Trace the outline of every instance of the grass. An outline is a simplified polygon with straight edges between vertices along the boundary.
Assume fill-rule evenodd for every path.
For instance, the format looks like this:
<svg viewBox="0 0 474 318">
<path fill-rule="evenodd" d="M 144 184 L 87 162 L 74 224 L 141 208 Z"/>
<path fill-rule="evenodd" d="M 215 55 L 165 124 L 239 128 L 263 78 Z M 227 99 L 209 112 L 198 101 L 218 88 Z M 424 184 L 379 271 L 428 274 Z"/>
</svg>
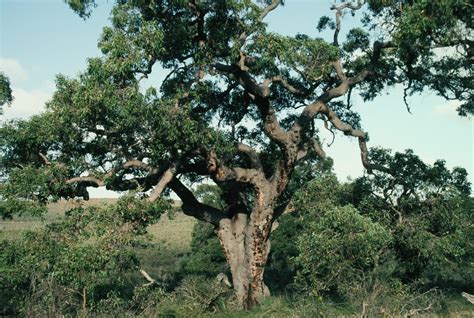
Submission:
<svg viewBox="0 0 474 318">
<path fill-rule="evenodd" d="M 13 217 L 11 220 L 0 220 L 0 239 L 13 239 L 18 238 L 22 231 L 27 230 L 31 230 L 42 227 L 46 224 L 56 221 L 64 217 L 65 211 L 69 210 L 78 204 L 78 202 L 71 200 L 62 200 L 48 205 L 48 212 L 44 215 L 40 217 L 27 215 Z M 90 206 L 104 204 L 113 204 L 117 199 L 92 199 L 88 201 L 82 201 L 85 206 Z"/>
<path fill-rule="evenodd" d="M 159 244 L 170 250 L 172 250 L 179 254 L 189 251 L 189 245 L 193 227 L 196 222 L 194 218 L 185 215 L 177 208 L 172 218 L 167 215 L 163 215 L 159 221 L 148 228 L 148 230 L 152 243 Z M 48 211 L 43 217 L 25 216 L 15 217 L 11 220 L 0 220 L 0 239 L 17 239 L 23 230 L 30 230 L 43 227 L 46 224 L 54 222 L 64 217 L 64 213 L 78 204 L 78 202 L 71 200 L 62 200 L 48 205 Z M 115 203 L 117 199 L 92 199 L 80 202 L 85 206 L 94 206 Z"/>
</svg>

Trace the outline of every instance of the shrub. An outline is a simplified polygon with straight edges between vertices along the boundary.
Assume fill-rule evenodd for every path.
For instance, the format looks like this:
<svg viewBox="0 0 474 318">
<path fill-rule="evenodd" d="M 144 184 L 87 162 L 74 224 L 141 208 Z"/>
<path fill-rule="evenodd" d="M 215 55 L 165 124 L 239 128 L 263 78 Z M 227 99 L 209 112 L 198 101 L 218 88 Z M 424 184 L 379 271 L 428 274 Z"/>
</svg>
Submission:
<svg viewBox="0 0 474 318">
<path fill-rule="evenodd" d="M 209 277 L 214 277 L 221 272 L 226 273 L 228 272 L 228 267 L 222 248 L 212 225 L 201 221 L 198 221 L 193 228 L 190 254 L 182 260 L 182 266 L 184 273 L 191 275 L 203 275 Z"/>
<path fill-rule="evenodd" d="M 365 279 L 365 275 L 379 265 L 379 260 L 383 252 L 390 246 L 392 239 L 390 232 L 378 224 L 374 223 L 368 218 L 360 215 L 354 207 L 350 206 L 336 207 L 329 210 L 317 220 L 310 223 L 307 231 L 298 238 L 297 243 L 299 254 L 294 260 L 300 267 L 298 275 L 298 281 L 305 284 L 313 294 L 318 295 L 325 292 L 333 292 L 341 296 L 347 296 L 352 286 L 360 283 Z"/>
<path fill-rule="evenodd" d="M 68 211 L 64 220 L 47 225 L 46 228 L 27 232 L 18 241 L 5 241 L 0 244 L 0 303 L 2 310 L 1 314 L 16 314 L 21 313 L 30 315 L 47 316 L 59 314 L 77 314 L 80 310 L 93 309 L 94 305 L 106 300 L 111 301 L 111 296 L 118 297 L 125 289 L 134 289 L 124 280 L 125 272 L 137 272 L 138 260 L 134 247 L 140 242 L 140 234 L 144 233 L 146 225 L 158 219 L 160 215 L 169 205 L 162 201 L 151 204 L 131 196 L 127 196 L 120 199 L 117 204 L 98 207 L 84 208 L 80 206 Z"/>
</svg>

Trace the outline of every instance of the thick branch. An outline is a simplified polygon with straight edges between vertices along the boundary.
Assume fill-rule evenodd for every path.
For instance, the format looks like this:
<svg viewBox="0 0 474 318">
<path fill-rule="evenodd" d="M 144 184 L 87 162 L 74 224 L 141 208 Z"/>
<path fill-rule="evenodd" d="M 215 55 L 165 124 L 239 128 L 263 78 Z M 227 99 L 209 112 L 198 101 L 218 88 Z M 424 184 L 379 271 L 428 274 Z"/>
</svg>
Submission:
<svg viewBox="0 0 474 318">
<path fill-rule="evenodd" d="M 263 170 L 252 169 L 248 169 L 237 167 L 232 168 L 225 166 L 224 162 L 218 159 L 216 153 L 212 150 L 207 153 L 207 166 L 209 173 L 215 180 L 220 182 L 229 181 L 233 180 L 234 181 L 253 184 L 254 186 L 259 187 L 265 179 L 264 175 Z"/>
<path fill-rule="evenodd" d="M 176 178 L 173 178 L 168 184 L 173 191 L 179 196 L 183 204 L 182 207 L 183 212 L 187 215 L 192 216 L 200 220 L 205 221 L 214 225 L 218 225 L 221 219 L 223 219 L 225 216 L 222 211 L 207 205 L 201 203 L 197 200 L 192 192 L 180 181 Z"/>
<path fill-rule="evenodd" d="M 150 194 L 148 198 L 148 201 L 153 202 L 158 199 L 165 188 L 168 184 L 174 177 L 176 174 L 176 167 L 175 165 L 171 165 L 162 175 L 159 181 L 155 186 L 153 190 Z"/>
<path fill-rule="evenodd" d="M 139 160 L 133 159 L 132 160 L 126 161 L 118 170 L 122 169 L 121 168 L 125 169 L 132 168 L 138 168 L 151 172 L 154 170 L 154 167 Z"/>
<path fill-rule="evenodd" d="M 365 137 L 360 137 L 358 138 L 360 151 L 361 151 L 361 158 L 363 165 L 367 170 L 370 174 L 373 170 L 383 171 L 381 172 L 391 173 L 390 169 L 386 167 L 379 165 L 371 163 L 370 162 L 368 156 L 368 151 L 366 143 L 366 137 L 364 136 Z"/>
<path fill-rule="evenodd" d="M 366 78 L 374 73 L 373 69 L 378 62 L 382 50 L 392 46 L 392 42 L 380 42 L 376 41 L 373 46 L 373 53 L 371 59 L 371 61 L 367 67 L 354 76 L 347 78 L 342 69 L 342 65 L 337 61 L 333 64 L 342 82 L 337 86 L 330 89 L 325 92 L 313 103 L 306 106 L 299 117 L 295 122 L 291 129 L 293 134 L 300 135 L 301 133 L 316 115 L 319 111 L 320 103 L 327 103 L 333 99 L 344 95 L 357 84 L 365 80 Z"/>
<path fill-rule="evenodd" d="M 304 144 L 302 148 L 298 151 L 297 156 L 297 161 L 304 159 L 308 154 L 311 149 L 316 153 L 316 155 L 322 159 L 326 157 L 326 155 L 319 141 L 313 138 L 308 141 L 308 142 Z"/>
<path fill-rule="evenodd" d="M 287 80 L 281 76 L 275 76 L 264 80 L 262 84 L 260 85 L 263 87 L 265 96 L 269 96 L 269 85 L 274 82 L 278 83 L 287 90 L 292 93 L 296 95 L 302 95 L 305 93 L 300 90 L 290 84 L 289 84 Z"/>
<path fill-rule="evenodd" d="M 343 122 L 336 114 L 336 113 L 329 108 L 324 102 L 319 102 L 312 105 L 312 110 L 316 114 L 320 113 L 324 114 L 334 127 L 338 130 L 342 132 L 346 135 L 357 137 L 359 142 L 359 146 L 361 153 L 361 159 L 364 166 L 368 171 L 369 173 L 373 170 L 378 170 L 388 172 L 389 170 L 385 167 L 379 165 L 371 164 L 368 158 L 368 150 L 366 144 L 367 137 L 365 132 L 361 130 L 356 129 L 347 123 Z"/>
<path fill-rule="evenodd" d="M 256 98 L 255 102 L 260 112 L 263 123 L 264 132 L 269 138 L 278 144 L 284 153 L 288 151 L 287 147 L 289 139 L 289 135 L 287 131 L 283 129 L 280 125 L 277 117 L 276 112 L 272 106 L 268 98 Z"/>
<path fill-rule="evenodd" d="M 346 81 L 347 79 L 347 77 L 344 71 L 343 70 L 341 59 L 339 57 L 339 59 L 335 61 L 332 65 L 333 65 L 337 75 L 341 81 Z"/>
<path fill-rule="evenodd" d="M 218 63 L 213 66 L 219 71 L 231 74 L 237 79 L 239 83 L 248 93 L 258 107 L 262 120 L 265 134 L 273 141 L 277 143 L 284 153 L 288 153 L 288 148 L 287 146 L 289 138 L 289 134 L 280 125 L 275 111 L 271 105 L 268 96 L 268 85 L 270 84 L 268 81 L 261 85 L 257 84 L 255 80 L 250 75 L 248 72 L 243 71 L 238 67 Z"/>
<path fill-rule="evenodd" d="M 250 146 L 243 143 L 237 143 L 237 149 L 238 151 L 246 154 L 251 163 L 251 166 L 256 169 L 260 171 L 262 171 L 263 168 L 259 157 L 256 151 L 251 147 Z"/>
</svg>

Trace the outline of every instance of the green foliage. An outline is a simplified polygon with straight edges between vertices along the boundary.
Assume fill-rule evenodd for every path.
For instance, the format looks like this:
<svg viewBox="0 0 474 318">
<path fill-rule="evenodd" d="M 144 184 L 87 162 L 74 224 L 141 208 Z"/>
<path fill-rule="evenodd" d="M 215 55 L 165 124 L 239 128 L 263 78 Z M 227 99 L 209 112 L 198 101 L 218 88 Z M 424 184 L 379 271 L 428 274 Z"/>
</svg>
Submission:
<svg viewBox="0 0 474 318">
<path fill-rule="evenodd" d="M 194 192 L 197 198 L 203 203 L 211 206 L 217 208 L 222 209 L 225 207 L 225 203 L 222 198 L 222 190 L 218 187 L 214 185 L 210 184 L 199 184 Z"/>
<path fill-rule="evenodd" d="M 258 69 L 259 65 L 266 73 L 274 69 L 279 69 L 296 70 L 301 73 L 304 78 L 310 81 L 317 81 L 320 77 L 328 76 L 331 70 L 330 63 L 336 59 L 339 53 L 338 49 L 321 39 L 313 39 L 306 35 L 298 35 L 295 37 L 284 37 L 277 34 L 269 33 L 262 35 L 254 45 L 250 47 L 251 52 L 260 56 L 259 61 L 256 66 Z"/>
<path fill-rule="evenodd" d="M 162 317 L 206 317 L 224 311 L 229 302 L 232 294 L 231 290 L 214 279 L 208 279 L 201 276 L 190 276 L 185 278 L 177 288 L 171 293 L 167 293 L 166 295 L 157 297 L 155 303 L 148 304 L 141 314 L 145 316 Z"/>
<path fill-rule="evenodd" d="M 300 220 L 291 215 L 283 215 L 279 220 L 279 226 L 272 234 L 271 240 L 272 248 L 266 268 L 265 267 L 264 279 L 273 294 L 291 291 L 297 270 L 300 267 L 291 259 L 298 255 L 299 253 L 296 242 L 303 231 L 304 226 Z"/>
<path fill-rule="evenodd" d="M 33 310 L 35 315 L 55 307 L 58 313 L 75 313 L 84 305 L 82 297 L 86 297 L 88 305 L 94 305 L 101 301 L 110 301 L 107 295 L 111 293 L 120 294 L 127 284 L 124 278 L 124 272 L 137 271 L 138 260 L 135 250 L 139 240 L 138 234 L 143 233 L 146 225 L 157 219 L 167 206 L 164 202 L 149 204 L 131 197 L 124 197 L 115 205 L 85 208 L 79 206 L 69 211 L 63 221 L 50 224 L 44 229 L 27 232 L 17 241 L 3 241 L 1 245 L 0 262 L 1 306 L 3 310 L 2 314 L 12 314 L 18 311 Z"/>
<path fill-rule="evenodd" d="M 321 16 L 318 22 L 317 28 L 320 32 L 328 27 L 331 29 L 335 29 L 336 25 L 334 21 L 330 18 L 327 16 Z"/>
<path fill-rule="evenodd" d="M 244 0 L 214 1 L 155 0 L 151 1 L 116 1 L 110 20 L 99 41 L 102 57 L 89 59 L 86 70 L 73 79 L 58 74 L 55 92 L 44 113 L 25 121 L 12 121 L 0 126 L 0 213 L 4 218 L 23 213 L 41 214 L 47 202 L 65 198 L 88 198 L 87 187 L 104 185 L 114 191 L 133 191 L 113 207 L 72 210 L 66 220 L 2 246 L 0 279 L 7 288 L 1 300 L 8 311 L 28 303 L 63 304 L 52 314 L 33 307 L 32 312 L 47 315 L 77 313 L 80 292 L 102 309 L 128 307 L 119 287 L 123 286 L 122 273 L 138 265 L 133 249 L 136 237 L 168 207 L 163 200 L 150 204 L 145 198 L 169 166 L 182 181 L 199 182 L 206 176 L 215 177 L 207 158 L 211 150 L 217 154 L 217 164 L 247 169 L 249 161 L 235 151 L 235 142 L 245 141 L 255 149 L 269 181 L 278 165 L 288 168 L 287 175 L 293 174 L 290 151 L 306 148 L 309 138 L 319 140 L 313 120 L 336 117 L 354 128 L 361 128 L 359 115 L 341 100 L 331 100 L 331 93 L 357 90 L 365 100 L 375 98 L 388 87 L 403 83 L 407 96 L 429 88 L 445 98 L 461 100 L 460 115 L 473 114 L 471 5 L 461 0 L 431 1 L 369 0 L 361 27 L 350 29 L 339 48 L 330 40 L 303 35 L 287 36 L 269 32 L 263 18 L 273 2 Z M 281 275 L 281 290 L 297 271 L 314 294 L 334 294 L 345 297 L 357 289 L 370 299 L 379 288 L 386 294 L 409 294 L 407 285 L 426 288 L 444 285 L 468 286 L 472 281 L 472 206 L 466 201 L 471 189 L 464 169 L 447 170 L 442 160 L 429 167 L 411 152 L 393 154 L 377 148 L 370 153 L 370 161 L 388 168 L 344 186 L 330 172 L 330 161 L 316 161 L 314 152 L 295 170 L 292 179 L 274 206 L 291 202 L 295 216 L 286 216 L 274 236 L 278 246 L 272 254 L 269 275 Z M 162 315 L 178 315 L 186 309 L 199 314 L 218 308 L 215 301 L 221 297 L 218 287 L 200 279 L 185 281 L 177 293 L 164 298 L 161 290 L 151 293 L 149 303 L 164 307 Z M 198 223 L 194 229 L 190 255 L 182 266 L 188 273 L 212 275 L 225 270 L 224 259 L 212 227 Z M 222 210 L 239 194 L 252 204 L 255 190 L 249 184 L 228 180 L 216 183 L 220 190 L 203 186 L 195 193 L 202 201 Z M 96 4 L 95 0 L 65 0 L 81 18 L 87 18 Z M 273 115 L 284 130 L 297 125 L 302 131 L 276 142 L 269 131 L 277 126 Z M 334 113 L 308 115 L 313 111 L 307 108 L 299 118 L 297 110 L 301 105 L 325 102 Z M 142 82 L 159 66 L 167 73 L 159 87 L 146 88 Z M 13 101 L 7 77 L 0 76 L 0 105 Z M 329 17 L 320 18 L 317 29 L 337 27 Z M 456 48 L 456 54 L 438 54 L 438 46 Z M 256 122 L 252 131 L 241 125 L 247 121 Z M 383 274 L 388 277 L 386 284 L 379 284 Z M 146 301 L 139 289 L 135 298 Z M 282 259 L 293 255 L 291 263 Z M 187 306 L 176 307 L 179 300 Z"/>
<path fill-rule="evenodd" d="M 346 52 L 351 53 L 359 49 L 363 51 L 367 49 L 368 49 L 370 42 L 369 38 L 369 34 L 364 30 L 361 28 L 354 28 L 349 31 L 347 37 L 346 41 L 343 45 L 343 48 Z"/>
<path fill-rule="evenodd" d="M 473 88 L 472 59 L 472 40 L 470 36 L 472 32 L 472 7 L 469 1 L 456 0 L 436 1 L 398 1 L 372 0 L 368 2 L 372 15 L 366 14 L 365 24 L 374 28 L 386 28 L 385 32 L 389 32 L 394 49 L 390 54 L 392 58 L 397 60 L 405 67 L 401 75 L 407 80 L 406 89 L 406 94 L 414 94 L 428 88 L 447 99 L 457 99 L 463 102 L 458 109 L 459 115 L 464 116 L 472 115 L 474 111 L 472 92 Z M 457 54 L 444 54 L 442 50 L 449 47 L 456 48 Z"/>
<path fill-rule="evenodd" d="M 218 238 L 214 230 L 214 226 L 205 222 L 198 221 L 193 228 L 190 254 L 182 260 L 182 268 L 186 274 L 195 275 L 202 275 L 213 278 L 220 273 L 228 273 L 228 268 L 223 251 Z M 217 208 L 223 208 L 225 205 L 221 197 L 222 192 L 216 185 L 202 184 L 196 188 L 195 194 L 202 202 Z"/>
<path fill-rule="evenodd" d="M 11 104 L 13 100 L 12 91 L 10 86 L 10 82 L 7 76 L 2 73 L 0 73 L 0 114 L 2 114 L 3 106 L 5 105 L 9 105 Z"/>
<path fill-rule="evenodd" d="M 469 204 L 470 184 L 467 180 L 465 169 L 455 167 L 451 172 L 446 168 L 444 161 L 437 161 L 431 166 L 425 164 L 411 151 L 391 155 L 387 150 L 377 149 L 370 153 L 374 161 L 389 166 L 389 173 L 378 173 L 356 180 L 354 191 L 362 198 L 356 199 L 360 211 L 383 223 L 392 230 L 395 242 L 395 252 L 400 260 L 399 275 L 406 283 L 415 281 L 426 286 L 436 285 L 441 286 L 447 285 L 460 287 L 469 285 L 472 281 L 473 272 L 468 263 L 472 262 L 472 254 L 468 251 L 472 250 L 472 208 Z"/>
<path fill-rule="evenodd" d="M 59 199 L 61 194 L 65 197 L 69 197 L 68 192 L 72 193 L 71 187 L 63 182 L 64 170 L 62 167 L 55 166 L 43 168 L 37 168 L 32 166 L 28 166 L 21 169 L 13 169 L 9 176 L 8 182 L 0 184 L 0 196 L 2 199 L 0 202 L 0 215 L 4 218 L 10 218 L 15 214 L 21 215 L 22 214 L 39 215 L 43 214 L 46 210 L 45 204 L 48 200 L 55 201 Z"/>
<path fill-rule="evenodd" d="M 356 209 L 350 206 L 330 208 L 318 221 L 311 223 L 306 232 L 299 237 L 297 244 L 300 254 L 294 259 L 301 267 L 299 274 L 299 279 L 309 282 L 311 292 L 317 295 L 323 292 L 332 291 L 340 295 L 347 295 L 351 284 L 359 284 L 366 279 L 364 274 L 371 271 L 377 266 L 382 253 L 390 246 L 392 238 L 390 232 L 379 224 L 374 223 L 368 218 L 360 215 Z"/>
<path fill-rule="evenodd" d="M 273 249 L 266 275 L 272 278 L 271 286 L 277 290 L 302 289 L 324 297 L 340 297 L 358 306 L 369 299 L 373 310 L 384 308 L 395 313 L 408 308 L 403 302 L 411 303 L 408 299 L 432 288 L 458 288 L 462 290 L 472 285 L 472 212 L 472 198 L 468 198 L 470 187 L 464 169 L 458 168 L 448 171 L 443 161 L 437 161 L 431 166 L 424 163 L 411 151 L 392 154 L 384 149 L 376 149 L 371 152 L 372 161 L 390 168 L 387 172 L 379 172 L 360 178 L 349 184 L 340 184 L 335 177 L 328 172 L 307 183 L 300 185 L 292 200 L 293 212 L 281 218 L 279 226 L 272 235 Z M 398 299 L 391 308 L 389 299 Z M 429 296 L 425 308 L 434 299 Z M 290 284 L 295 275 L 297 284 Z"/>
<path fill-rule="evenodd" d="M 73 10 L 82 18 L 85 19 L 89 17 L 93 8 L 97 6 L 95 0 L 64 0 L 70 7 Z"/>
<path fill-rule="evenodd" d="M 183 259 L 182 263 L 182 267 L 185 273 L 195 275 L 204 275 L 210 277 L 216 277 L 217 274 L 228 272 L 228 268 L 222 248 L 212 225 L 201 221 L 198 221 L 194 226 L 192 234 L 191 249 L 190 255 Z"/>
</svg>

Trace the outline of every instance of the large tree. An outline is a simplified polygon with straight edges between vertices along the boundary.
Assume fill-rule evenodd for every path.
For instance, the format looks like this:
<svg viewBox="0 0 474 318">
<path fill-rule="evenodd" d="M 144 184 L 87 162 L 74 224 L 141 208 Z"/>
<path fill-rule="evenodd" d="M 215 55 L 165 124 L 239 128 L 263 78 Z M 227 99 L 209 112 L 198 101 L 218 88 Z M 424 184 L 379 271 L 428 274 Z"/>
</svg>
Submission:
<svg viewBox="0 0 474 318">
<path fill-rule="evenodd" d="M 337 2 L 331 7 L 336 17 L 315 17 L 315 29 L 333 29 L 333 35 L 329 41 L 303 34 L 285 36 L 268 31 L 265 18 L 282 5 L 284 1 L 218 0 L 172 0 L 132 1 L 119 0 L 113 8 L 110 27 L 105 27 L 98 44 L 104 56 L 89 60 L 87 69 L 76 78 L 57 77 L 57 89 L 45 112 L 26 121 L 12 121 L 1 128 L 2 174 L 7 177 L 1 188 L 1 211 L 4 216 L 27 211 L 41 211 L 45 202 L 56 198 L 88 197 L 87 188 L 104 186 L 115 191 L 137 191 L 153 205 L 166 191 L 173 190 L 181 199 L 184 213 L 214 225 L 228 262 L 237 298 L 242 307 L 251 307 L 270 293 L 262 278 L 270 249 L 270 233 L 278 217 L 285 211 L 292 194 L 287 190 L 296 166 L 306 160 L 316 160 L 326 157 L 318 134 L 323 127 L 358 139 L 362 162 L 368 172 L 377 169 L 388 171 L 386 167 L 370 163 L 366 144 L 368 135 L 361 128 L 358 114 L 351 109 L 350 96 L 357 92 L 366 100 L 372 99 L 389 86 L 404 85 L 406 95 L 429 89 L 448 99 L 460 100 L 459 114 L 468 116 L 474 112 L 472 96 L 472 6 L 467 0 L 413 1 L 378 0 Z M 191 184 L 211 179 L 221 190 L 225 206 L 219 209 L 200 202 L 193 193 Z M 94 0 L 66 0 L 82 18 L 87 18 L 96 4 Z M 363 18 L 358 27 L 342 32 L 342 22 L 345 12 L 363 11 Z M 158 69 L 167 73 L 158 87 L 144 90 L 143 80 Z M 443 53 L 439 48 L 451 48 Z"/>
</svg>

